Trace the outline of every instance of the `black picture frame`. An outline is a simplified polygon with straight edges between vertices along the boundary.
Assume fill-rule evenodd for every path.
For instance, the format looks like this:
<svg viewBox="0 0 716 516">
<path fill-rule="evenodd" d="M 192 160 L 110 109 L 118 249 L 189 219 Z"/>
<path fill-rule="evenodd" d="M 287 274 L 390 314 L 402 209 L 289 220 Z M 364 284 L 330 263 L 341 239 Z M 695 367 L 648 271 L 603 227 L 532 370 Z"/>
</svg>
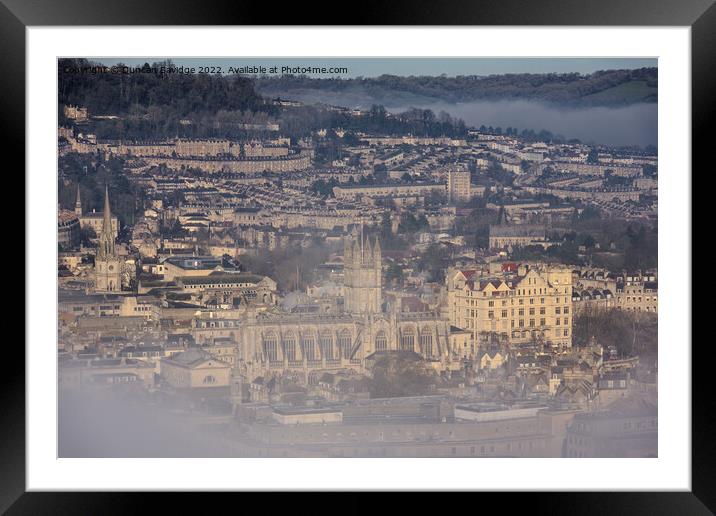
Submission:
<svg viewBox="0 0 716 516">
<path fill-rule="evenodd" d="M 528 2 L 509 0 L 496 2 L 442 1 L 422 4 L 401 0 L 383 4 L 375 1 L 359 4 L 346 20 L 351 24 L 388 25 L 455 25 L 690 26 L 692 37 L 692 143 L 693 167 L 709 163 L 708 125 L 712 122 L 716 100 L 716 6 L 712 0 L 578 0 L 547 0 Z M 94 3 L 90 0 L 36 1 L 0 0 L 0 81 L 5 149 L 25 149 L 25 28 L 29 26 L 190 25 L 341 24 L 337 19 L 319 21 L 320 13 L 336 13 L 336 4 L 318 2 L 278 6 L 233 0 L 194 2 L 183 0 L 115 0 Z M 716 510 L 716 448 L 714 423 L 708 419 L 714 408 L 707 370 L 713 362 L 713 346 L 706 340 L 692 349 L 692 492 L 551 493 L 509 494 L 508 503 L 513 511 L 516 503 L 533 512 L 584 514 L 711 514 Z M 94 514 L 111 512 L 126 513 L 148 508 L 146 494 L 104 493 L 25 493 L 25 355 L 17 348 L 7 358 L 3 376 L 0 450 L 0 510 L 9 514 Z M 342 499 L 347 512 L 371 510 L 369 499 L 354 493 Z M 173 506 L 189 510 L 184 496 L 157 495 L 167 511 Z M 666 343 L 662 352 L 684 352 L 692 337 L 686 334 L 684 343 Z M 18 151 L 18 169 L 24 171 L 24 153 Z M 425 497 L 415 495 L 413 502 L 423 505 Z M 486 499 L 480 498 L 479 506 L 485 507 Z M 691 278 L 685 278 L 684 284 L 692 285 Z M 499 495 L 478 494 L 495 499 Z M 294 497 L 292 505 L 302 500 Z"/>
</svg>

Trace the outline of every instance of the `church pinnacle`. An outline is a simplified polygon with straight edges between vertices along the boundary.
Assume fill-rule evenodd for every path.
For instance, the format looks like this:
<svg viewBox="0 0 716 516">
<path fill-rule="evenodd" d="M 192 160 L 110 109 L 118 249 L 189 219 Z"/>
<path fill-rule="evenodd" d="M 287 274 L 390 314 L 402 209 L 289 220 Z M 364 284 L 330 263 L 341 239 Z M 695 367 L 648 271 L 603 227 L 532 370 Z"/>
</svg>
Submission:
<svg viewBox="0 0 716 516">
<path fill-rule="evenodd" d="M 382 258 L 382 252 L 379 240 L 379 239 L 376 235 L 375 241 L 375 245 L 373 249 L 374 255 L 374 259 L 379 267 L 381 266 Z"/>
</svg>

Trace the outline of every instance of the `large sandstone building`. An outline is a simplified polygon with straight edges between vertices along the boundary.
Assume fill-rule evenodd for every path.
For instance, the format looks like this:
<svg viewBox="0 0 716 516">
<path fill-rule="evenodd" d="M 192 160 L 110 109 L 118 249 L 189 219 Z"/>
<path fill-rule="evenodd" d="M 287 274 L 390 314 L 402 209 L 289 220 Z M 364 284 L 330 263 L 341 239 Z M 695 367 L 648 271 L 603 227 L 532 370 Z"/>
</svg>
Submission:
<svg viewBox="0 0 716 516">
<path fill-rule="evenodd" d="M 516 271 L 495 275 L 482 275 L 478 270 L 451 270 L 447 276 L 450 321 L 455 326 L 472 332 L 474 341 L 478 342 L 490 333 L 504 335 L 511 344 L 517 344 L 541 341 L 554 347 L 570 347 L 572 340 L 572 276 L 569 270 L 550 266 L 542 270 L 530 269 L 523 266 Z"/>
</svg>

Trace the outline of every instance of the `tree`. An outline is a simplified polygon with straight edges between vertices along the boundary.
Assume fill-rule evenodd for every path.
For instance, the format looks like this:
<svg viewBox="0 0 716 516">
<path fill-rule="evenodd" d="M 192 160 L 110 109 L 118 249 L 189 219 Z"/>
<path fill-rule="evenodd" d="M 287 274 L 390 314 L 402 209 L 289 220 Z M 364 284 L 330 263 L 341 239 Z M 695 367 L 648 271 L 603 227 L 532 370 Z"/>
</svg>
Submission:
<svg viewBox="0 0 716 516">
<path fill-rule="evenodd" d="M 391 282 L 395 283 L 399 286 L 403 284 L 404 278 L 403 268 L 398 264 L 392 261 L 391 260 L 388 264 L 385 276 L 386 282 Z"/>
<path fill-rule="evenodd" d="M 403 397 L 424 395 L 428 393 L 435 380 L 434 374 L 417 354 L 390 353 L 377 358 L 371 370 L 372 377 L 369 384 L 369 390 L 371 398 Z"/>
<path fill-rule="evenodd" d="M 653 178 L 657 177 L 658 173 L 658 167 L 655 165 L 647 164 L 643 166 L 643 173 L 645 177 Z"/>
<path fill-rule="evenodd" d="M 596 164 L 599 162 L 597 149 L 593 148 L 591 148 L 588 154 L 586 159 L 587 163 L 592 164 Z"/>
<path fill-rule="evenodd" d="M 82 226 L 80 230 L 80 242 L 83 247 L 88 247 L 92 245 L 92 241 L 97 238 L 97 234 L 91 226 Z"/>
<path fill-rule="evenodd" d="M 440 206 L 446 203 L 447 199 L 447 196 L 445 192 L 437 190 L 431 190 L 428 196 L 425 197 L 424 205 L 427 208 Z"/>
<path fill-rule="evenodd" d="M 658 321 L 656 314 L 645 314 L 631 313 L 617 309 L 606 310 L 592 307 L 586 307 L 575 315 L 573 331 L 574 344 L 580 346 L 589 344 L 593 336 L 597 343 L 604 347 L 615 346 L 620 356 L 629 356 L 638 352 L 651 354 L 655 354 L 657 349 Z M 638 342 L 639 349 L 633 349 L 633 343 Z"/>
</svg>

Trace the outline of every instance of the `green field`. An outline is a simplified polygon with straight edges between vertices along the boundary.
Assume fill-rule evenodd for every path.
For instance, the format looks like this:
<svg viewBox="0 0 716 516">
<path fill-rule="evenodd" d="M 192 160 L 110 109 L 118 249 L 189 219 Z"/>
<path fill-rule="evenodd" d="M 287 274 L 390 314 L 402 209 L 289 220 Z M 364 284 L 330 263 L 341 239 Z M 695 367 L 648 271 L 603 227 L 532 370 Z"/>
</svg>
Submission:
<svg viewBox="0 0 716 516">
<path fill-rule="evenodd" d="M 639 80 L 635 80 L 629 82 L 623 83 L 608 89 L 592 94 L 584 96 L 582 99 L 587 101 L 605 103 L 623 103 L 627 104 L 646 101 L 653 102 L 657 97 L 658 87 L 653 87 L 648 85 L 647 81 Z"/>
</svg>

